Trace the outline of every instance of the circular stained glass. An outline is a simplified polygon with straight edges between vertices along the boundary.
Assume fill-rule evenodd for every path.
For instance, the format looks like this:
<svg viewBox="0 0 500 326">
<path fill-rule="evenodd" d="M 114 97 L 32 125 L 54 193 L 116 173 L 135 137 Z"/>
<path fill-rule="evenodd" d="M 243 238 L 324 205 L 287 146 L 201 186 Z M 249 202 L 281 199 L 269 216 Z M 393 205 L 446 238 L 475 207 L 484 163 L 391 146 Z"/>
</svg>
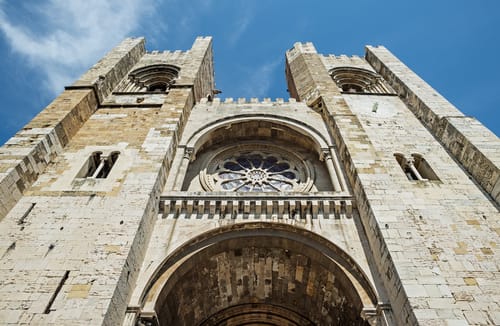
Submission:
<svg viewBox="0 0 500 326">
<path fill-rule="evenodd" d="M 228 149 L 217 155 L 210 161 L 206 170 L 200 177 L 207 190 L 246 192 L 263 192 L 304 191 L 309 190 L 312 184 L 311 171 L 297 156 L 272 146 L 254 145 L 248 145 L 235 149 Z"/>
</svg>

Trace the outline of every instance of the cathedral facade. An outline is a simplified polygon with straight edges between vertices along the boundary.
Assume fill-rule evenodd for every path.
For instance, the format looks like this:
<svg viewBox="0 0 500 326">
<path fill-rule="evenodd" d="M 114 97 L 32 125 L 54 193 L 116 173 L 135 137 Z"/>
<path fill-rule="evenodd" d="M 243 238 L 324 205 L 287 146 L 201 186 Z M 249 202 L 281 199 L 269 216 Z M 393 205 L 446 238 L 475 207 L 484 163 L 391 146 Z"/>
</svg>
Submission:
<svg viewBox="0 0 500 326">
<path fill-rule="evenodd" d="M 215 86 L 211 37 L 198 37 L 188 51 L 146 51 L 143 38 L 126 39 L 77 80 L 0 149 L 0 323 L 40 325 L 422 325 L 500 325 L 500 170 L 500 140 L 474 118 L 465 116 L 385 48 L 367 46 L 364 58 L 318 54 L 312 43 L 296 43 L 286 54 L 285 73 L 290 99 L 218 98 Z"/>
</svg>

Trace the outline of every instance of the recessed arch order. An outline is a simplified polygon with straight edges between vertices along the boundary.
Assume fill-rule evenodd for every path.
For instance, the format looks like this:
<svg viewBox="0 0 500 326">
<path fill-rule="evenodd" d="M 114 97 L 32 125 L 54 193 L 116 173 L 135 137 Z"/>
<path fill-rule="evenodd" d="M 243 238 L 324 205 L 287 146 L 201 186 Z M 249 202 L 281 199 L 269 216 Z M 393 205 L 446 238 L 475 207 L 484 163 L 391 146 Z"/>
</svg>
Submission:
<svg viewBox="0 0 500 326">
<path fill-rule="evenodd" d="M 330 141 L 327 140 L 323 134 L 319 131 L 306 123 L 291 118 L 278 115 L 256 113 L 254 114 L 242 114 L 232 116 L 209 123 L 194 132 L 188 139 L 185 144 L 186 148 L 192 149 L 195 155 L 211 138 L 215 131 L 229 128 L 233 125 L 257 122 L 265 122 L 284 128 L 301 135 L 311 141 L 314 146 L 314 150 L 321 156 L 322 151 L 332 146 Z M 247 135 L 250 137 L 254 135 Z"/>
<path fill-rule="evenodd" d="M 347 319 L 359 318 L 362 309 L 374 307 L 377 301 L 377 297 L 369 279 L 353 258 L 333 243 L 313 232 L 288 224 L 265 222 L 250 222 L 225 226 L 204 233 L 188 241 L 163 260 L 151 277 L 142 293 L 141 300 L 142 311 L 153 312 L 158 316 L 159 325 L 192 323 L 202 325 L 211 325 L 200 321 L 219 320 L 223 318 L 232 318 L 219 313 L 243 309 L 250 315 L 258 315 L 252 307 L 260 303 L 259 309 L 268 308 L 270 315 L 274 314 L 281 319 L 279 311 L 294 310 L 300 318 L 310 320 L 312 324 L 321 324 L 334 319 L 332 325 L 343 324 Z M 247 264 L 257 264 L 255 259 L 281 265 L 274 270 L 273 275 L 256 269 L 250 274 L 250 282 L 247 276 L 238 277 L 238 269 L 234 264 L 243 264 L 252 270 Z M 223 292 L 220 287 L 230 287 L 230 277 L 233 283 L 233 292 L 229 299 L 222 300 Z M 306 305 L 319 300 L 324 300 L 319 305 L 318 311 L 314 311 L 314 304 L 306 314 Z M 193 302 L 198 311 L 198 316 L 187 308 L 185 302 Z M 231 266 L 223 276 L 220 266 L 214 268 L 214 261 L 223 266 Z M 245 282 L 250 283 L 251 292 L 244 293 Z M 259 293 L 258 287 L 267 287 L 266 291 Z M 321 316 L 328 319 L 314 320 L 315 316 Z M 293 273 L 287 272 L 290 267 L 297 268 Z M 223 285 L 212 286 L 216 281 Z M 218 295 L 209 294 L 215 290 Z M 283 293 L 283 289 L 288 289 L 288 293 Z M 170 316 L 178 314 L 183 316 Z"/>
</svg>

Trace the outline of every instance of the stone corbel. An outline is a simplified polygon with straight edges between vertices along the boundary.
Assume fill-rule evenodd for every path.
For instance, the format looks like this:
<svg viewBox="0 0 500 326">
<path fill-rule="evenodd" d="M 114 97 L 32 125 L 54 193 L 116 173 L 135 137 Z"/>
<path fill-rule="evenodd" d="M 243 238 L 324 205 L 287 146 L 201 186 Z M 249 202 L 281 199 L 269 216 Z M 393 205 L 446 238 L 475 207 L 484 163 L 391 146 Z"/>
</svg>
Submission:
<svg viewBox="0 0 500 326">
<path fill-rule="evenodd" d="M 369 325 L 373 326 L 377 325 L 378 316 L 377 309 L 376 307 L 364 307 L 361 312 L 361 318 L 366 321 L 367 321 Z"/>
<path fill-rule="evenodd" d="M 145 311 L 141 312 L 137 321 L 137 326 L 160 326 L 156 313 L 157 312 L 151 311 L 153 312 L 143 312 Z"/>
<path fill-rule="evenodd" d="M 379 302 L 376 307 L 365 307 L 362 309 L 361 316 L 363 320 L 367 321 L 369 325 L 374 326 L 387 326 L 394 325 L 394 322 L 392 318 L 392 309 L 390 303 Z"/>
<path fill-rule="evenodd" d="M 194 148 L 190 148 L 186 147 L 184 151 L 184 153 L 183 158 L 189 160 L 189 162 L 191 162 L 195 160 L 196 158 L 194 154 Z"/>
</svg>

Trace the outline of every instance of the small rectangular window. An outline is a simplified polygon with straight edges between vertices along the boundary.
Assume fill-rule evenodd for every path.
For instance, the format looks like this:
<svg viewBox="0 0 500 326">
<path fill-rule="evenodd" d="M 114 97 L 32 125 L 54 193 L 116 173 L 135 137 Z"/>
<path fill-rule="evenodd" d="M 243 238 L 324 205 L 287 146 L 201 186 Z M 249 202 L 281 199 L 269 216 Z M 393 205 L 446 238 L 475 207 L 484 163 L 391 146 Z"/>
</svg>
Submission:
<svg viewBox="0 0 500 326">
<path fill-rule="evenodd" d="M 421 180 L 439 180 L 436 174 L 426 160 L 419 154 L 411 154 L 412 159 L 407 159 L 403 154 L 398 153 L 394 154 L 394 155 L 401 168 L 405 174 L 408 179 L 412 181 Z"/>
<path fill-rule="evenodd" d="M 102 152 L 98 151 L 92 153 L 79 172 L 76 177 L 79 178 L 106 178 L 109 174 L 112 168 L 116 162 L 120 153 L 118 152 L 111 152 L 108 156 L 104 156 Z"/>
</svg>

